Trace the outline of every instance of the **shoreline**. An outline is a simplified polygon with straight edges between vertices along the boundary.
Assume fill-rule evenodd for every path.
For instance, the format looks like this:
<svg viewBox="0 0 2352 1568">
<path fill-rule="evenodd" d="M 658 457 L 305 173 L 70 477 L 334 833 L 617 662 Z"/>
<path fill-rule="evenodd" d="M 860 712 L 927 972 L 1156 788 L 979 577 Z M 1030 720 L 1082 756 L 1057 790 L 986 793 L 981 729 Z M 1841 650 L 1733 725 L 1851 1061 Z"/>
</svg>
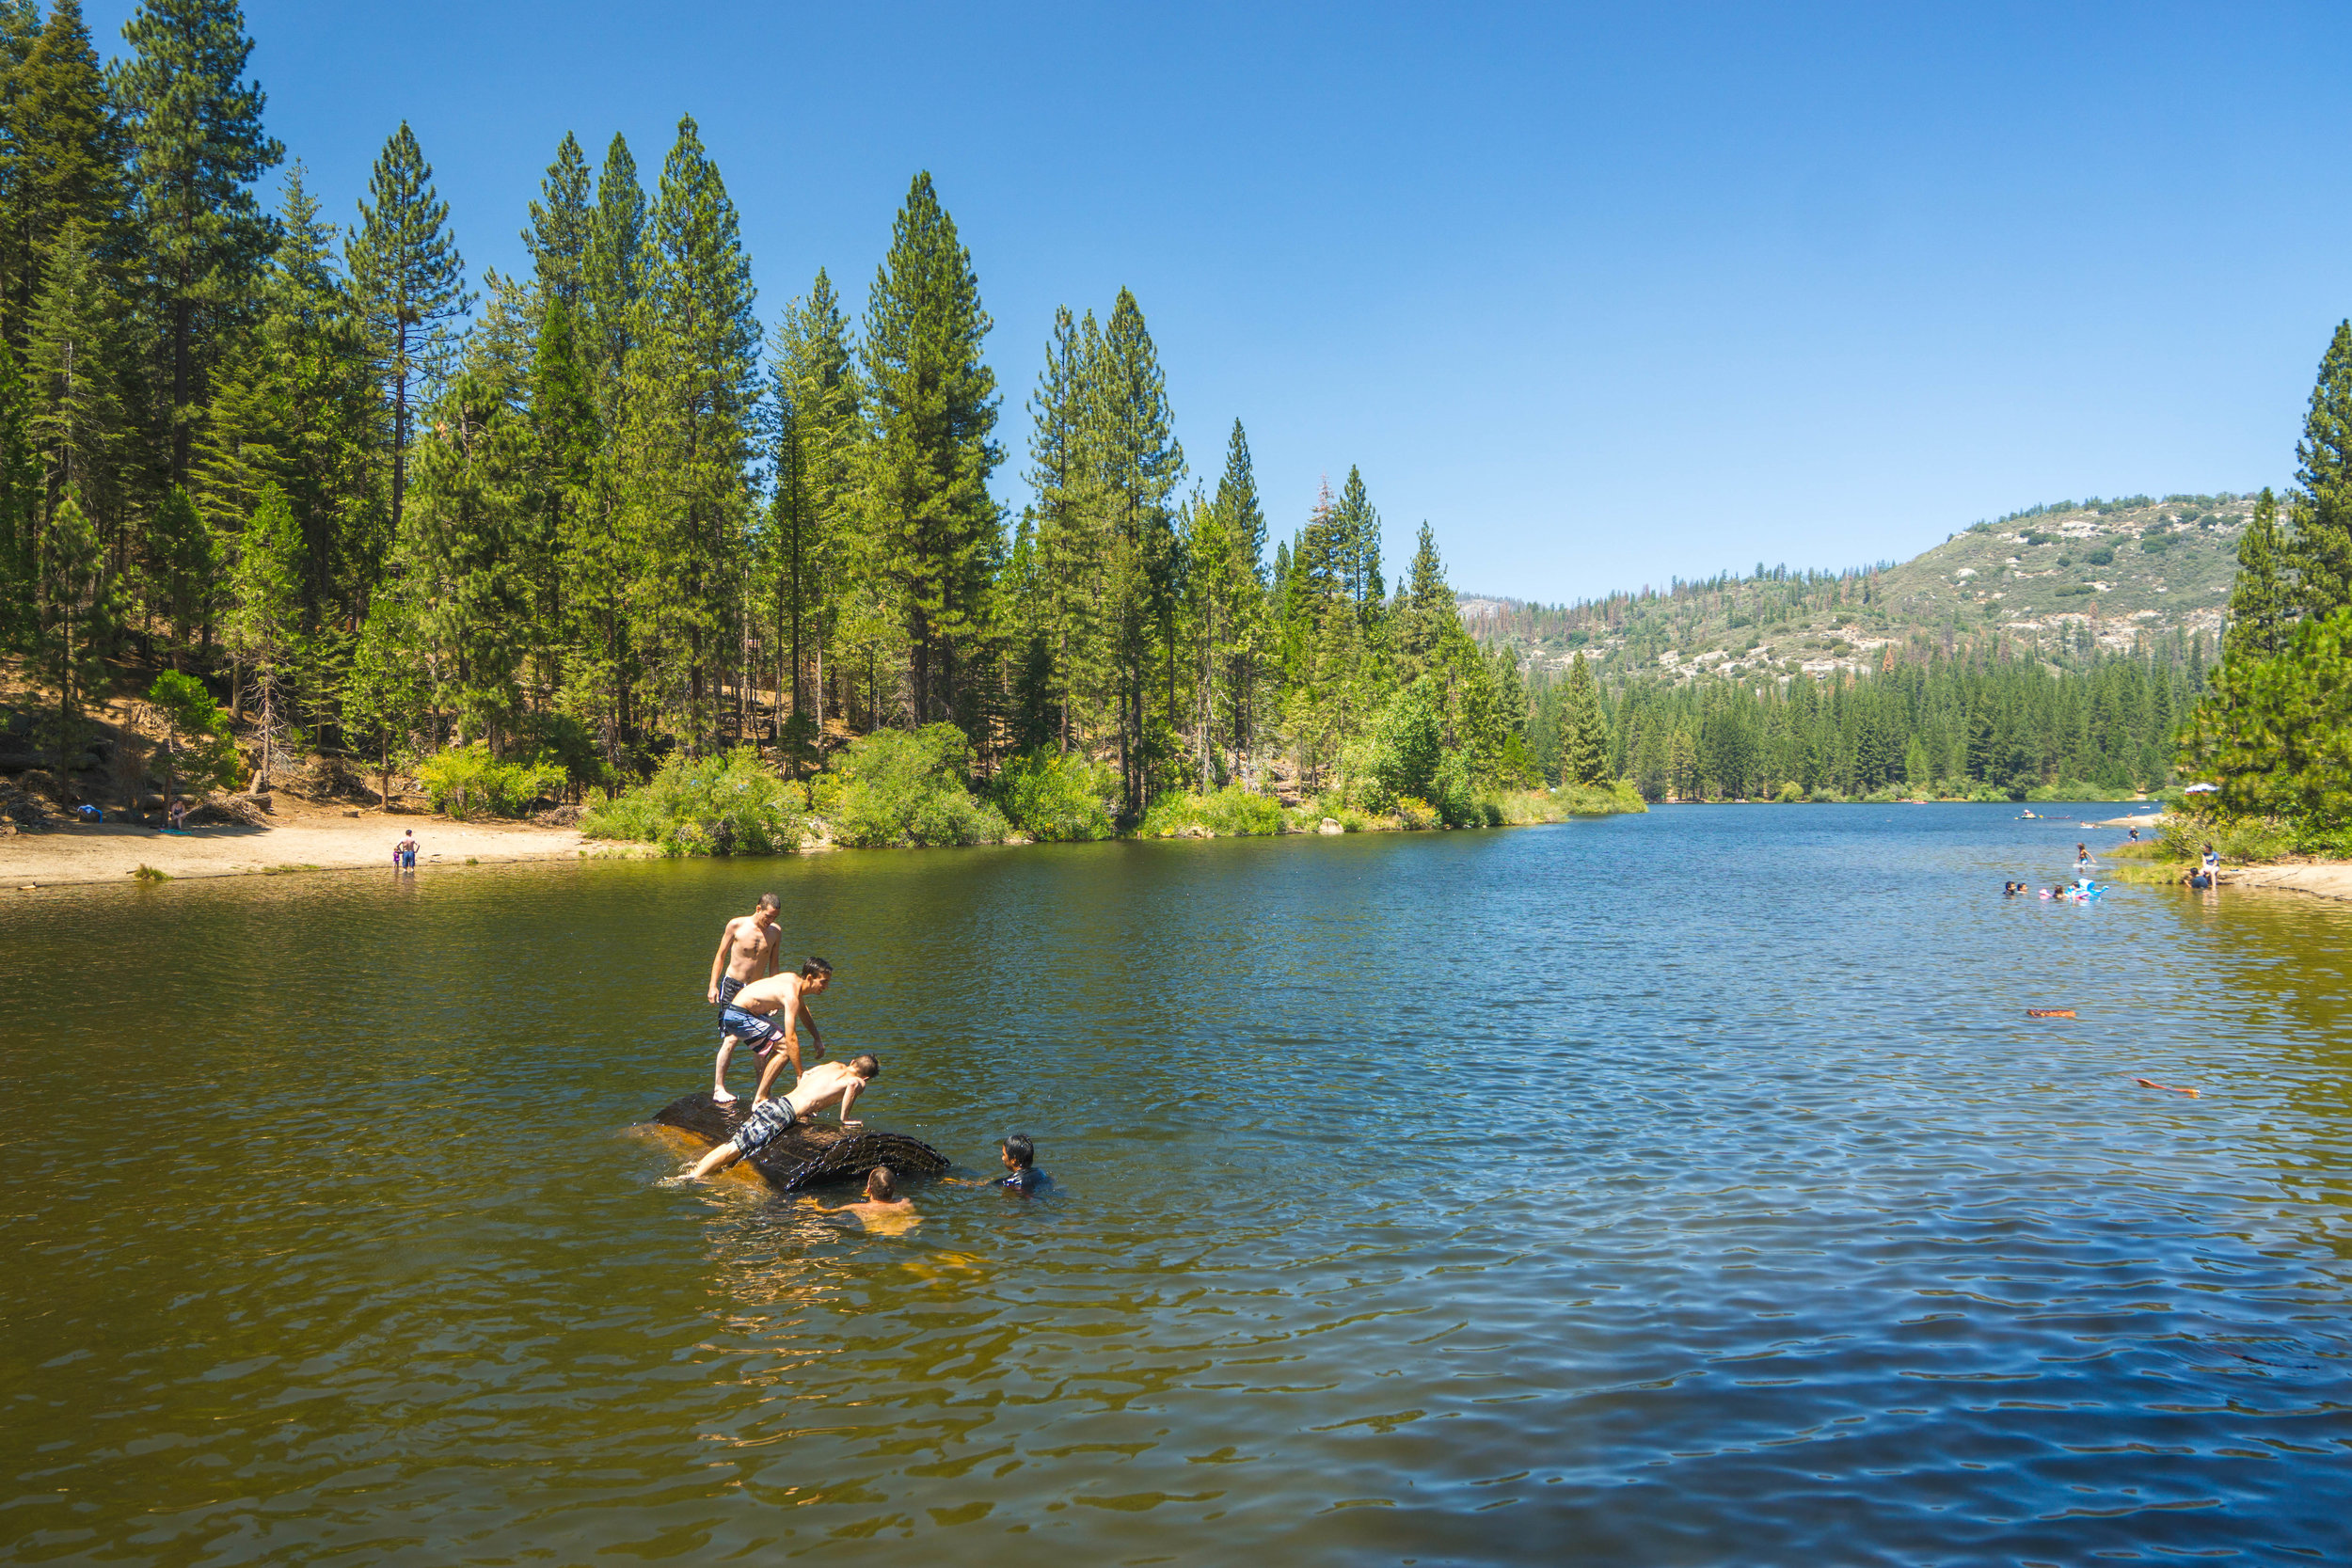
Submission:
<svg viewBox="0 0 2352 1568">
<path fill-rule="evenodd" d="M 390 867 L 391 847 L 404 832 L 415 832 L 420 845 L 419 866 L 575 859 L 593 852 L 577 830 L 521 823 L 468 823 L 416 813 L 310 806 L 280 795 L 268 826 L 210 826 L 176 832 L 129 824 L 69 825 L 22 832 L 0 840 L 0 890 L 18 891 L 132 881 L 142 865 L 177 879 Z"/>
</svg>

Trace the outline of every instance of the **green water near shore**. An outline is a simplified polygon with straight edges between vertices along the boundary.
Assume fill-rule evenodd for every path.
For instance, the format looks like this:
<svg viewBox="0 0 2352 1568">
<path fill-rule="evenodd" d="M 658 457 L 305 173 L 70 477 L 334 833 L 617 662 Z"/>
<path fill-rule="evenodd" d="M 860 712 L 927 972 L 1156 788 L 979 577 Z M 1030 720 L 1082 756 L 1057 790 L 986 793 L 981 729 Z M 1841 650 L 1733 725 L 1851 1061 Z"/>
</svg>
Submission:
<svg viewBox="0 0 2352 1568">
<path fill-rule="evenodd" d="M 2073 849 L 2001 806 L 1786 813 L 1698 807 L 1521 832 L 862 854 L 736 864 L 598 863 L 49 891 L 0 905 L 0 1185 L 8 1213 L 0 1558 L 24 1561 L 516 1563 L 790 1556 L 989 1562 L 1220 1560 L 1255 1549 L 1310 1561 L 2080 1561 L 2101 1553 L 2297 1560 L 2340 1550 L 2352 1491 L 2351 915 L 2315 901 L 2126 887 L 2089 910 L 2000 900 L 2006 877 L 2056 878 Z M 1007 1130 L 1037 1135 L 1052 1195 L 921 1188 L 922 1225 L 880 1237 L 807 1201 L 658 1184 L 677 1157 L 631 1124 L 706 1078 L 714 1037 L 701 990 L 720 922 L 768 886 L 785 895 L 787 945 L 837 965 L 827 1037 L 884 1058 L 867 1114 L 981 1172 Z M 2204 1087 L 2198 1101 L 2131 1086 L 2134 1074 Z M 2076 1006 L 2074 1025 L 2029 1024 L 2025 1006 Z"/>
</svg>

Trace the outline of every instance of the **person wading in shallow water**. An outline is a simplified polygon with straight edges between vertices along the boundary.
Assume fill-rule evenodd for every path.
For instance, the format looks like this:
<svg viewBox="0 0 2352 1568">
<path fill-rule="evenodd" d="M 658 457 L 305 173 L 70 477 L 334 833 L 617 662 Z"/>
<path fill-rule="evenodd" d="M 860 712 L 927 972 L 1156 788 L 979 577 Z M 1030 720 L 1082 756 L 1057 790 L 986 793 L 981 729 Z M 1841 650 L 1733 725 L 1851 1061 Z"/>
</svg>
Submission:
<svg viewBox="0 0 2352 1568">
<path fill-rule="evenodd" d="M 713 1102 L 723 1106 L 734 1103 L 736 1099 L 725 1087 L 724 1077 L 739 1037 L 725 1024 L 726 1011 L 745 985 L 775 975 L 781 935 L 776 920 L 781 902 L 775 894 L 762 894 L 753 912 L 731 920 L 725 926 L 712 963 L 707 997 L 709 1004 L 722 1007 L 721 1040 L 714 1066 Z"/>
<path fill-rule="evenodd" d="M 784 1132 L 827 1107 L 838 1103 L 841 1127 L 846 1131 L 864 1125 L 846 1115 L 866 1085 L 879 1076 L 879 1060 L 870 1053 L 861 1053 L 846 1063 L 830 1062 L 814 1065 L 788 1095 L 757 1103 L 727 1142 L 718 1145 L 686 1174 L 688 1180 L 701 1179 L 763 1148 Z"/>
<path fill-rule="evenodd" d="M 393 863 L 395 868 L 415 870 L 420 845 L 414 838 L 413 830 L 405 830 L 403 839 L 393 848 Z"/>
</svg>

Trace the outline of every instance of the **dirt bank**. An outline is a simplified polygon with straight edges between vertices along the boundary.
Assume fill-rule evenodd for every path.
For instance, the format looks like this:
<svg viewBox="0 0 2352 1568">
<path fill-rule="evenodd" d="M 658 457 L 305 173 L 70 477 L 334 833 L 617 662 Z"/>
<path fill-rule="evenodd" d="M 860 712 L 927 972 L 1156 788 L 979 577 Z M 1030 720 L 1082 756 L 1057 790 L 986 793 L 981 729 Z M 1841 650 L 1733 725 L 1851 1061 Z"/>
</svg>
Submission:
<svg viewBox="0 0 2352 1568">
<path fill-rule="evenodd" d="M 2227 886 L 2284 889 L 2329 898 L 2352 900 L 2352 863 L 2285 863 L 2225 869 L 2220 873 L 2220 881 Z"/>
<path fill-rule="evenodd" d="M 0 891 L 65 884 L 127 881 L 142 863 L 175 879 L 351 867 L 389 867 L 391 848 L 405 831 L 414 831 L 420 845 L 419 866 L 577 858 L 585 845 L 578 831 L 516 823 L 457 823 L 418 813 L 310 805 L 280 794 L 268 827 L 205 827 L 176 835 L 147 828 L 113 824 L 62 827 L 0 838 Z"/>
</svg>

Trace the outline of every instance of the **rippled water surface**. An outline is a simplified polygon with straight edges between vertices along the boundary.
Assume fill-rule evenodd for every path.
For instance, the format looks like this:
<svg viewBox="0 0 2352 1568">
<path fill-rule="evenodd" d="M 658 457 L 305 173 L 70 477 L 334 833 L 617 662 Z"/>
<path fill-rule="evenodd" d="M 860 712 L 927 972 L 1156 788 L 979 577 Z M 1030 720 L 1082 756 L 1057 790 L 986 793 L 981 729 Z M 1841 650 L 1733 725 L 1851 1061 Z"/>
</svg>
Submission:
<svg viewBox="0 0 2352 1568">
<path fill-rule="evenodd" d="M 2352 917 L 2313 899 L 2125 887 L 2089 910 L 1999 898 L 2006 876 L 2056 877 L 2081 833 L 1986 808 L 1699 808 L 1518 832 L 821 857 L 730 864 L 596 864 L 278 878 L 8 895 L 0 905 L 1 1554 L 8 1561 L 472 1563 L 763 1559 L 1080 1564 L 1132 1561 L 1831 1563 L 2341 1560 L 2352 1516 Z M 1057 1188 L 1037 1201 L 976 1188 L 919 1188 L 923 1223 L 893 1236 L 743 1186 L 662 1187 L 679 1153 L 629 1126 L 706 1079 L 714 1033 L 701 994 L 720 924 L 767 887 L 784 895 L 787 948 L 834 960 L 827 1038 L 882 1055 L 869 1119 L 929 1139 L 977 1175 L 1006 1130 L 1031 1131 Z M 2028 1022 L 2026 1006 L 2075 1006 L 2076 1023 Z"/>
</svg>

